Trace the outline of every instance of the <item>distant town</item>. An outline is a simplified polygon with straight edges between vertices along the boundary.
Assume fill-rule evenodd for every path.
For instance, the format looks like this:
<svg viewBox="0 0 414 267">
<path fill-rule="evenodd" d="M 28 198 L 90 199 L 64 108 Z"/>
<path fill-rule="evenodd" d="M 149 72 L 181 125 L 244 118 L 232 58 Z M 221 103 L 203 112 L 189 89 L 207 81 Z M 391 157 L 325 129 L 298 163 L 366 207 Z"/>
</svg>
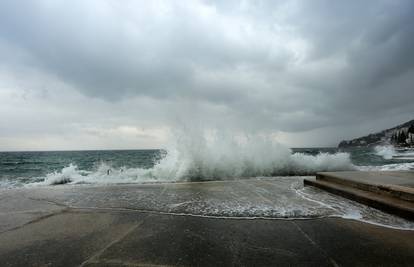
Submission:
<svg viewBox="0 0 414 267">
<path fill-rule="evenodd" d="M 350 140 L 345 140 L 340 142 L 338 146 L 339 148 L 356 147 L 367 147 L 379 145 L 393 145 L 397 147 L 414 147 L 414 119 L 398 126 L 365 136 Z"/>
</svg>

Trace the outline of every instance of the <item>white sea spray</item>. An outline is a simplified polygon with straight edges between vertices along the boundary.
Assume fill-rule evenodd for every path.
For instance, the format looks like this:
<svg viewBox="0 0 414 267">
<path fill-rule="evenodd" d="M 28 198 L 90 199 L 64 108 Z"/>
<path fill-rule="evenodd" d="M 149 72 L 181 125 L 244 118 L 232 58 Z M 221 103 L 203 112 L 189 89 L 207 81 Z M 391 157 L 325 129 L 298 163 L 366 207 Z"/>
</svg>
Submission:
<svg viewBox="0 0 414 267">
<path fill-rule="evenodd" d="M 396 152 L 393 146 L 392 145 L 389 145 L 385 146 L 377 146 L 374 148 L 376 155 L 383 157 L 383 158 L 389 160 L 387 159 L 392 159 Z"/>
<path fill-rule="evenodd" d="M 161 159 L 151 168 L 114 168 L 106 163 L 102 163 L 93 171 L 80 170 L 76 165 L 72 164 L 59 171 L 48 174 L 44 180 L 38 184 L 87 183 L 134 183 L 180 181 L 221 180 L 247 177 L 293 175 L 306 175 L 321 171 L 328 171 L 351 170 L 356 168 L 351 162 L 349 153 L 320 153 L 316 155 L 310 155 L 302 153 L 293 153 L 292 150 L 280 144 L 270 137 L 261 135 L 243 136 L 234 136 L 220 133 L 194 134 L 187 132 L 178 135 L 174 143 L 170 145 L 165 156 Z"/>
</svg>

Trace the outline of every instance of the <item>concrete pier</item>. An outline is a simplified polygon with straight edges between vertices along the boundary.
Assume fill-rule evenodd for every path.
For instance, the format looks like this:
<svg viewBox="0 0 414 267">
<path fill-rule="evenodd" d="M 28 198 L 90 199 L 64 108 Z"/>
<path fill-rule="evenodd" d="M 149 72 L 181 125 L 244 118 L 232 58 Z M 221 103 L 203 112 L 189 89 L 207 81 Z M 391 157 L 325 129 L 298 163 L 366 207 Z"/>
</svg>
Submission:
<svg viewBox="0 0 414 267">
<path fill-rule="evenodd" d="M 312 179 L 304 179 L 305 185 L 311 185 L 348 198 L 359 202 L 414 221 L 414 171 L 391 171 L 387 172 L 371 171 L 346 171 L 344 172 L 325 172 L 317 173 L 316 180 Z"/>
<path fill-rule="evenodd" d="M 0 191 L 0 266 L 352 266 L 411 266 L 414 261 L 414 231 L 395 229 L 353 220 L 332 217 L 338 214 L 311 199 L 312 190 L 305 188 L 306 198 L 296 191 L 303 189 L 296 187 L 303 183 L 303 178 L 270 178 L 233 181 L 171 184 L 92 186 L 60 186 Z M 329 194 L 315 189 L 316 197 L 339 206 L 351 205 L 345 200 L 332 198 Z"/>
</svg>

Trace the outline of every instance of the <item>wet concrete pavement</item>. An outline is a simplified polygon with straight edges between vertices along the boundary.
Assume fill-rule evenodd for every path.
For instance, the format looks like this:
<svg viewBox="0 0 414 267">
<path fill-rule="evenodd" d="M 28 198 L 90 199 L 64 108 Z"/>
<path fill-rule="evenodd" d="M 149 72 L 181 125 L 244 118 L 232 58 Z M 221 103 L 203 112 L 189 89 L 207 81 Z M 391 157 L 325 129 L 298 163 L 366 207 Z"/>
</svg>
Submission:
<svg viewBox="0 0 414 267">
<path fill-rule="evenodd" d="M 0 234 L 0 261 L 3 266 L 180 266 L 354 266 L 410 266 L 414 260 L 414 232 L 391 229 L 350 220 L 334 218 L 303 220 L 273 220 L 259 219 L 251 220 L 208 218 L 144 213 L 131 211 L 103 211 L 70 209 Z"/>
<path fill-rule="evenodd" d="M 301 178 L 280 179 L 253 179 L 242 181 L 148 185 L 94 186 L 61 186 L 0 191 L 0 266 L 295 266 L 410 266 L 414 261 L 414 231 L 389 228 L 354 220 L 328 217 L 338 215 L 333 208 L 342 209 L 351 205 L 361 213 L 372 211 L 315 189 L 304 189 L 300 187 Z M 397 218 L 378 212 L 373 215 L 395 219 L 386 222 L 402 223 Z M 318 198 L 328 204 L 326 208 L 311 198 Z M 280 219 L 290 214 L 289 219 Z"/>
</svg>

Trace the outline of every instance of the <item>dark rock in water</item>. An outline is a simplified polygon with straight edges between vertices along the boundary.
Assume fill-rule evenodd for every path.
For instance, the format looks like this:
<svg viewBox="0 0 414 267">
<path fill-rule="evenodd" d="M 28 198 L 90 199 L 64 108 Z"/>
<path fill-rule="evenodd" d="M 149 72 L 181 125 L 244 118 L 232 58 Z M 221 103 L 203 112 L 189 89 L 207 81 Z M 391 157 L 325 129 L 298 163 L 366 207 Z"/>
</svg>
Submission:
<svg viewBox="0 0 414 267">
<path fill-rule="evenodd" d="M 369 147 L 378 145 L 382 145 L 393 144 L 399 146 L 414 146 L 414 119 L 398 126 L 365 136 L 350 140 L 344 140 L 340 142 L 338 146 L 339 148 L 356 147 Z M 402 139 L 401 136 L 405 136 Z"/>
<path fill-rule="evenodd" d="M 72 182 L 72 181 L 69 177 L 65 177 L 59 180 L 54 181 L 51 185 L 59 185 L 66 184 Z"/>
</svg>

